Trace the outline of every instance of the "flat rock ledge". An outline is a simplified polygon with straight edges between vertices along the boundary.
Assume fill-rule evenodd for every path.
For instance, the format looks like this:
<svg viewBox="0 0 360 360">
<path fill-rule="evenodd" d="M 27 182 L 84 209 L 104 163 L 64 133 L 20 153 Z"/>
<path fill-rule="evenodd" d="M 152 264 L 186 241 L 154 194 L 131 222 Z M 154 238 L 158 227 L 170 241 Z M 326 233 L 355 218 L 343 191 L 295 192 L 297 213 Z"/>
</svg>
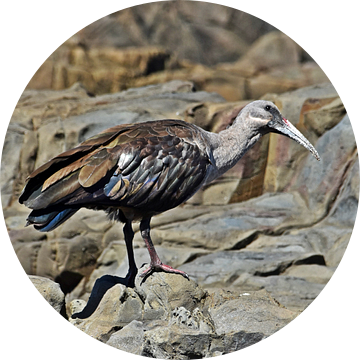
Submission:
<svg viewBox="0 0 360 360">
<path fill-rule="evenodd" d="M 81 299 L 76 299 L 66 304 L 66 317 L 75 326 L 94 338 L 126 352 L 149 357 L 167 359 L 185 359 L 217 356 L 239 350 L 256 343 L 278 331 L 299 314 L 284 307 L 265 290 L 242 292 L 229 291 L 217 289 L 213 292 L 206 291 L 192 280 L 188 280 L 176 274 L 154 273 L 141 284 L 141 278 L 137 277 L 135 288 L 128 288 L 123 284 L 124 279 L 116 276 L 106 275 L 97 280 L 87 303 Z M 58 285 L 50 280 L 38 277 L 31 277 L 32 281 L 45 298 L 58 312 L 61 301 Z M 54 297 L 60 301 L 54 302 Z M 41 289 L 37 286 L 41 282 Z"/>
</svg>

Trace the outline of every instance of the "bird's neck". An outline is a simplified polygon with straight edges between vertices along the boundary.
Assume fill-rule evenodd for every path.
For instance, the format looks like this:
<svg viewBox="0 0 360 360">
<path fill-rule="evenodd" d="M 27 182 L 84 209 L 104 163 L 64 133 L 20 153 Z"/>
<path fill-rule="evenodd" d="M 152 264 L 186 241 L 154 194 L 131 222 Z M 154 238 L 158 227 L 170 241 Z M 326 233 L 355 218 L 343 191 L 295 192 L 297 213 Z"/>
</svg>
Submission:
<svg viewBox="0 0 360 360">
<path fill-rule="evenodd" d="M 249 127 L 240 123 L 241 124 L 236 124 L 217 134 L 213 133 L 208 133 L 211 139 L 210 141 L 212 154 L 213 156 L 212 162 L 214 162 L 213 169 L 210 173 L 207 183 L 220 176 L 235 165 L 248 150 L 261 138 L 262 134 Z"/>
</svg>

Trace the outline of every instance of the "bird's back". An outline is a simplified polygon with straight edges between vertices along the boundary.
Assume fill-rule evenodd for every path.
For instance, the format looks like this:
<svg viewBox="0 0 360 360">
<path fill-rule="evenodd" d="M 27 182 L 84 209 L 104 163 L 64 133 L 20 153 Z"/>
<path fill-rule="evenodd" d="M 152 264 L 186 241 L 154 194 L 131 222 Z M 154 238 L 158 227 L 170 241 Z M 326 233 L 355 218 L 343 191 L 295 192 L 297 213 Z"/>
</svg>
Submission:
<svg viewBox="0 0 360 360">
<path fill-rule="evenodd" d="M 159 213 L 179 205 L 193 195 L 203 183 L 210 161 L 206 149 L 206 143 L 201 130 L 195 126 L 179 120 L 163 120 L 129 125 L 120 125 L 106 130 L 82 143 L 78 146 L 61 154 L 49 161 L 29 175 L 26 185 L 18 201 L 35 210 L 32 214 L 39 217 L 32 222 L 30 215 L 29 222 L 36 224 L 40 216 L 69 209 L 76 211 L 81 207 L 110 210 L 118 208 L 135 209 L 138 215 Z M 70 215 L 71 210 L 62 215 Z"/>
</svg>

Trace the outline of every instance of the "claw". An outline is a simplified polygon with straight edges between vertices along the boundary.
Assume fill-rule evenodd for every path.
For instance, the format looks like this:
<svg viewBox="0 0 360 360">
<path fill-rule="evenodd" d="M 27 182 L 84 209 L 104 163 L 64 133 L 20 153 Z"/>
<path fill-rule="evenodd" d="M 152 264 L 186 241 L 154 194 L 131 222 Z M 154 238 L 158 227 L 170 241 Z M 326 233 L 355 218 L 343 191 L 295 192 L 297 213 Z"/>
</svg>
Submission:
<svg viewBox="0 0 360 360">
<path fill-rule="evenodd" d="M 183 271 L 175 269 L 168 265 L 163 264 L 163 263 L 158 264 L 154 263 L 156 264 L 150 264 L 150 266 L 138 276 L 142 278 L 140 285 L 146 280 L 146 278 L 154 272 L 157 271 L 161 272 L 161 271 L 169 273 L 173 273 L 181 275 L 187 279 L 188 280 L 190 280 L 188 274 Z"/>
</svg>

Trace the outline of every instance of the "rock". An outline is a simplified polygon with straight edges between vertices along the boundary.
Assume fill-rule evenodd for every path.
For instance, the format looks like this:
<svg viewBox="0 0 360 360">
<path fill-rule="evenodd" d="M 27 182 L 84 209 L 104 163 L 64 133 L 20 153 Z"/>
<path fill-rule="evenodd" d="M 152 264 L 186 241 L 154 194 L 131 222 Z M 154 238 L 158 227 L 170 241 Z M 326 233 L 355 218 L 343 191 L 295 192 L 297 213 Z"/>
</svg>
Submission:
<svg viewBox="0 0 360 360">
<path fill-rule="evenodd" d="M 242 248 L 249 244 L 258 233 L 276 233 L 291 226 L 296 226 L 300 223 L 309 225 L 313 224 L 315 219 L 309 215 L 307 209 L 300 196 L 294 193 L 284 193 L 282 194 L 265 194 L 262 196 L 243 203 L 233 204 L 215 207 L 208 213 L 196 215 L 178 223 L 174 222 L 158 227 L 154 227 L 152 234 L 155 244 L 160 244 L 163 246 L 184 246 L 199 247 L 210 250 L 233 250 Z"/>
<path fill-rule="evenodd" d="M 30 275 L 29 278 L 33 284 L 40 293 L 49 304 L 59 313 L 63 314 L 65 309 L 65 296 L 61 289 L 59 284 L 56 283 L 49 279 L 43 277 Z"/>
<path fill-rule="evenodd" d="M 346 115 L 337 125 L 323 135 L 318 141 L 316 145 L 322 159 L 317 166 L 307 157 L 304 167 L 297 177 L 290 189 L 298 189 L 302 196 L 307 201 L 312 212 L 320 218 L 325 213 L 330 203 L 334 201 L 343 182 L 344 177 L 348 170 L 357 160 L 357 149 L 354 135 L 349 118 Z M 336 151 L 334 151 L 333 144 L 340 144 Z"/>
<path fill-rule="evenodd" d="M 213 64 L 226 61 L 234 61 L 247 51 L 249 45 L 261 35 L 273 29 L 272 26 L 255 17 L 232 8 L 208 3 L 176 2 L 172 3 L 157 3 L 145 4 L 129 8 L 103 18 L 90 25 L 74 36 L 71 42 L 83 42 L 87 47 L 100 46 L 110 46 L 118 48 L 140 46 L 144 44 L 150 44 L 154 46 L 161 46 L 172 52 L 177 53 L 181 59 L 186 59 L 204 64 Z M 201 18 L 197 14 L 202 14 Z"/>
<path fill-rule="evenodd" d="M 213 322 L 210 316 L 205 316 L 198 307 L 191 311 L 190 311 L 185 308 L 181 306 L 174 309 L 172 313 L 172 317 L 170 321 L 170 325 L 183 325 L 194 330 L 198 330 L 203 333 L 215 333 L 215 327 Z"/>
<path fill-rule="evenodd" d="M 91 94 L 113 93 L 130 88 L 162 83 L 174 80 L 192 81 L 197 89 L 209 92 L 215 91 L 229 101 L 235 101 L 263 96 L 267 92 L 283 92 L 301 87 L 329 81 L 318 65 L 293 41 L 284 34 L 258 19 L 235 9 L 208 3 L 175 3 L 152 3 L 126 9 L 116 14 L 105 17 L 89 25 L 64 43 L 44 62 L 29 83 L 28 88 L 35 89 L 65 89 L 78 82 L 82 83 Z M 202 14 L 201 19 L 193 14 Z"/>
<path fill-rule="evenodd" d="M 306 281 L 305 279 L 297 277 L 281 275 L 281 276 L 272 275 L 268 276 L 240 276 L 233 285 L 235 289 L 239 288 L 243 291 L 255 291 L 260 289 L 264 289 L 271 294 L 271 296 L 288 309 L 298 313 L 302 312 L 319 294 L 323 289 L 325 285 Z"/>
<path fill-rule="evenodd" d="M 271 69 L 264 68 L 259 74 L 253 73 L 248 73 L 241 69 L 247 69 L 235 62 L 230 64 L 221 64 L 211 68 L 202 65 L 180 64 L 180 69 L 173 69 L 156 72 L 149 75 L 135 78 L 127 86 L 138 87 L 175 80 L 192 81 L 197 89 L 209 92 L 216 92 L 229 101 L 239 101 L 241 100 L 259 98 L 268 93 L 280 93 L 311 85 L 330 82 L 318 65 L 313 62 L 308 62 L 304 64 L 298 63 L 282 67 Z"/>
<path fill-rule="evenodd" d="M 311 63 L 299 64 L 298 63 L 282 67 L 277 67 L 271 70 L 259 74 L 248 79 L 247 86 L 247 96 L 251 98 L 259 98 L 268 93 L 276 93 L 280 94 L 289 91 L 305 87 L 311 85 L 325 83 L 329 82 L 328 78 L 317 64 L 310 62 Z"/>
<path fill-rule="evenodd" d="M 28 84 L 28 89 L 39 89 L 37 90 L 52 89 L 59 90 L 67 88 L 77 83 L 81 83 L 87 90 L 91 94 L 102 94 L 124 90 L 133 86 L 136 79 L 147 76 L 154 72 L 165 71 L 172 68 L 178 69 L 177 59 L 168 52 L 159 47 L 129 48 L 123 49 L 100 47 L 86 49 L 80 44 L 69 46 L 69 43 L 65 43 L 57 49 L 55 54 L 51 55 L 38 70 Z"/>
<path fill-rule="evenodd" d="M 194 282 L 188 280 L 181 276 L 171 276 L 174 274 L 160 273 L 156 273 L 140 285 L 142 279 L 137 278 L 136 285 L 136 290 L 144 301 L 144 313 L 143 315 L 145 320 L 166 319 L 168 320 L 172 312 L 176 308 L 183 307 L 190 311 L 194 310 L 206 295 L 205 291 Z M 144 271 L 143 269 L 138 272 Z"/>
<path fill-rule="evenodd" d="M 175 274 L 155 273 L 140 285 L 141 278 L 137 277 L 135 289 L 129 289 L 118 283 L 120 278 L 108 276 L 102 278 L 104 282 L 113 283 L 105 292 L 99 292 L 96 285 L 89 299 L 98 297 L 98 306 L 84 317 L 85 308 L 81 313 L 73 314 L 70 320 L 75 326 L 95 338 L 119 349 L 149 357 L 184 359 L 182 358 L 206 357 L 229 353 L 253 344 L 274 333 L 296 317 L 297 313 L 286 309 L 277 302 L 265 291 L 246 293 L 223 291 L 209 294 L 192 281 Z M 71 301 L 72 309 L 80 305 L 80 301 Z"/>
<path fill-rule="evenodd" d="M 260 333 L 265 336 L 269 336 L 284 326 L 296 317 L 295 313 L 279 305 L 265 290 L 255 292 L 235 294 L 228 292 L 223 292 L 213 294 L 207 298 L 207 304 L 209 313 L 214 323 L 217 334 L 225 334 L 237 332 L 254 333 Z M 254 319 L 261 321 L 261 325 L 255 323 Z"/>
<path fill-rule="evenodd" d="M 99 241 L 89 236 L 75 236 L 69 241 L 68 239 L 60 238 L 43 242 L 37 254 L 37 273 L 54 278 L 62 284 L 63 288 L 66 293 L 72 290 L 77 284 L 83 276 L 87 276 L 93 271 L 97 257 L 100 255 L 100 250 L 97 244 Z"/>
<path fill-rule="evenodd" d="M 112 334 L 107 342 L 107 344 L 121 350 L 138 355 L 142 355 L 144 338 L 144 331 L 145 331 L 143 323 L 134 319 L 132 322 L 125 326 L 120 330 Z"/>
<path fill-rule="evenodd" d="M 246 72 L 246 75 L 255 74 L 261 71 L 263 71 L 278 67 L 283 67 L 299 63 L 302 49 L 296 43 L 284 34 L 279 31 L 273 31 L 264 35 L 255 41 L 252 46 L 248 51 L 236 64 L 237 70 Z"/>
<path fill-rule="evenodd" d="M 67 307 L 67 312 L 70 316 L 73 314 L 82 312 L 86 305 L 86 301 L 85 300 L 77 299 L 70 302 Z"/>
<path fill-rule="evenodd" d="M 315 265 L 300 265 L 291 267 L 283 273 L 284 275 L 291 276 L 304 279 L 310 282 L 321 284 L 326 284 L 330 279 L 334 272 L 329 267 L 313 264 Z"/>
<path fill-rule="evenodd" d="M 240 251 L 222 252 L 218 252 L 203 256 L 190 263 L 184 265 L 180 268 L 189 274 L 191 278 L 197 281 L 204 286 L 209 288 L 226 286 L 230 285 L 240 277 L 243 277 L 248 274 L 255 276 L 267 277 L 273 275 L 280 275 L 289 267 L 293 264 L 305 262 L 310 264 L 315 263 L 325 264 L 322 256 L 317 254 L 311 253 L 285 252 L 279 253 L 267 253 L 258 251 L 256 252 L 241 250 Z"/>
<path fill-rule="evenodd" d="M 123 285 L 117 284 L 108 289 L 107 291 L 103 296 L 99 305 L 93 313 L 89 317 L 88 314 L 82 315 L 86 308 L 85 308 L 79 313 L 71 313 L 70 322 L 83 331 L 95 338 L 104 342 L 108 341 L 112 333 L 117 331 L 134 320 L 141 320 L 142 316 L 142 302 L 138 295 L 133 289 L 127 288 Z M 76 310 L 74 307 L 72 311 Z"/>
</svg>

